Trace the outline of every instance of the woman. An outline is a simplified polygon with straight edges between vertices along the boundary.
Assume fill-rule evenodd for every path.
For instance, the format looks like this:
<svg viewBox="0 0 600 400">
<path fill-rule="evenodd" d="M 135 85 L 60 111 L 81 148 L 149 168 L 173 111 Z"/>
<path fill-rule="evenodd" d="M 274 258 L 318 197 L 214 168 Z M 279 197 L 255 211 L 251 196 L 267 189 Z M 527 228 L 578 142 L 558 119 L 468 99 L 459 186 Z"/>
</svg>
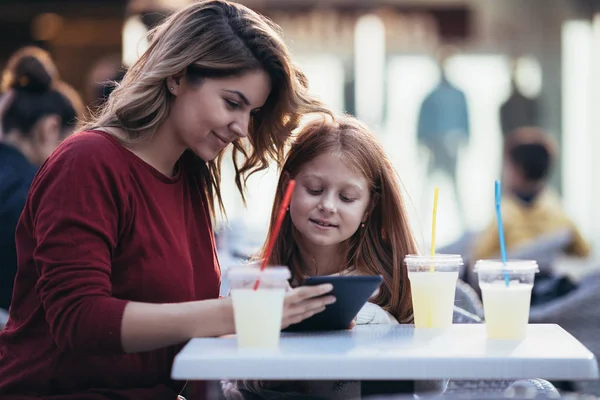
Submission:
<svg viewBox="0 0 600 400">
<path fill-rule="evenodd" d="M 17 257 L 15 243 L 15 229 L 24 206 L 29 188 L 38 168 L 65 137 L 72 133 L 75 126 L 80 100 L 68 85 L 56 80 L 56 70 L 47 52 L 35 47 L 26 47 L 15 53 L 10 59 L 3 73 L 2 85 L 3 93 L 0 103 L 0 132 L 4 132 L 0 144 L 0 222 L 0 300 L 0 308 L 7 310 L 10 306 L 14 281 L 17 268 Z"/>
<path fill-rule="evenodd" d="M 306 78 L 295 68 L 274 24 L 244 6 L 224 1 L 197 2 L 173 14 L 150 33 L 150 47 L 126 74 L 121 84 L 113 91 L 101 113 L 59 147 L 40 170 L 34 182 L 16 233 L 19 264 L 9 321 L 0 336 L 0 394 L 63 399 L 175 399 L 184 383 L 170 381 L 171 362 L 183 343 L 193 337 L 217 336 L 235 332 L 231 299 L 218 299 L 220 276 L 210 221 L 217 207 L 223 210 L 220 191 L 220 161 L 231 142 L 240 192 L 248 174 L 266 167 L 271 158 L 280 161 L 286 140 L 303 113 L 321 109 L 306 93 Z M 333 298 L 322 295 L 332 288 L 325 286 L 290 290 L 286 297 L 282 327 L 295 323 L 323 309 Z"/>
</svg>

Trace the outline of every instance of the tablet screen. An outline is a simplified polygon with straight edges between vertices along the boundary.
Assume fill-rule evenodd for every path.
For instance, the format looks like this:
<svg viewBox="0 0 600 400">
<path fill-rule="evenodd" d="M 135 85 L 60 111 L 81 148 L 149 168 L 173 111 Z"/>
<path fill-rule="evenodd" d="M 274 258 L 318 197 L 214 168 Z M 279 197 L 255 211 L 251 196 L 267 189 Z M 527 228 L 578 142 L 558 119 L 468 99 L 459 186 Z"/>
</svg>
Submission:
<svg viewBox="0 0 600 400">
<path fill-rule="evenodd" d="M 297 324 L 291 325 L 283 331 L 289 332 L 304 331 L 317 331 L 347 329 L 360 310 L 369 299 L 376 291 L 380 285 L 383 279 L 379 274 L 372 276 L 320 276 L 307 278 L 303 285 L 317 285 L 325 283 L 329 283 L 333 285 L 333 290 L 326 295 L 332 295 L 336 297 L 336 302 L 327 306 L 323 312 L 316 314 Z"/>
</svg>

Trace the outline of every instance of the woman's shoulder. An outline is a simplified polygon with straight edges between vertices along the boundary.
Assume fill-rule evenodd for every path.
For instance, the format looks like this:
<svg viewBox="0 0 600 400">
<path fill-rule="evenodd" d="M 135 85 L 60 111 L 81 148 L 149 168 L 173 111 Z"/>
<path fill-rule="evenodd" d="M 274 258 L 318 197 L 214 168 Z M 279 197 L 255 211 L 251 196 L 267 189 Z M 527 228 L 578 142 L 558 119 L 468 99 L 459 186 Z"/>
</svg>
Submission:
<svg viewBox="0 0 600 400">
<path fill-rule="evenodd" d="M 80 182 L 90 185 L 102 178 L 111 176 L 120 180 L 126 176 L 128 170 L 127 161 L 123 153 L 127 151 L 118 141 L 107 133 L 99 131 L 82 131 L 72 135 L 62 142 L 41 167 L 34 183 L 47 180 L 55 181 L 63 178 L 70 183 Z"/>
<path fill-rule="evenodd" d="M 65 139 L 51 155 L 41 168 L 42 171 L 50 169 L 62 169 L 67 166 L 71 166 L 82 171 L 96 168 L 103 171 L 126 171 L 128 162 L 127 152 L 129 152 L 118 140 L 107 132 L 95 130 L 89 130 L 76 133 Z"/>
<path fill-rule="evenodd" d="M 57 156 L 67 153 L 70 156 L 84 159 L 92 156 L 92 159 L 109 158 L 121 153 L 126 150 L 114 137 L 106 132 L 98 130 L 88 130 L 76 133 L 70 136 L 62 142 L 55 152 Z"/>
</svg>

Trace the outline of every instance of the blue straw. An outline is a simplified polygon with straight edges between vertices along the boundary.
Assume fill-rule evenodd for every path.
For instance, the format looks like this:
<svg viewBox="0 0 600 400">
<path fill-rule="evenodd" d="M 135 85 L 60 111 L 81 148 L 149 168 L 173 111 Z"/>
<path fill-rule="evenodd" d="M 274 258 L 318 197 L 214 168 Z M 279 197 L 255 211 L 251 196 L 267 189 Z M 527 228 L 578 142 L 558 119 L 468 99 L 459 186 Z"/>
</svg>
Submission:
<svg viewBox="0 0 600 400">
<path fill-rule="evenodd" d="M 495 180 L 495 200 L 497 220 L 498 230 L 500 245 L 501 257 L 504 264 L 506 267 L 507 260 L 505 240 L 503 226 L 501 210 L 501 185 L 499 180 Z M 509 277 L 507 272 L 505 269 L 504 274 L 505 283 L 508 288 L 509 285 Z"/>
</svg>

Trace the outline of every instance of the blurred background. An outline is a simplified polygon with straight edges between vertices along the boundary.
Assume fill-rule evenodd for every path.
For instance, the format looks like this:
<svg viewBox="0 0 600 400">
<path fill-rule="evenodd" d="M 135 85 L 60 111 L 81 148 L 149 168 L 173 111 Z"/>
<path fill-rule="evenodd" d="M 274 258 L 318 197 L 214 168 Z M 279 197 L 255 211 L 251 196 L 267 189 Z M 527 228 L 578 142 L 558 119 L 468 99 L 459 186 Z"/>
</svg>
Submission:
<svg viewBox="0 0 600 400">
<path fill-rule="evenodd" d="M 598 259 L 600 240 L 600 157 L 594 157 L 600 146 L 600 62 L 600 1 L 578 0 L 247 0 L 240 2 L 272 18 L 283 28 L 285 39 L 296 60 L 309 77 L 311 91 L 338 112 L 352 113 L 367 123 L 380 138 L 396 167 L 406 191 L 413 227 L 422 246 L 428 246 L 434 186 L 441 187 L 438 215 L 438 246 L 450 245 L 468 233 L 478 232 L 494 219 L 494 180 L 501 177 L 502 135 L 519 126 L 540 126 L 558 142 L 560 157 L 549 181 L 562 197 L 564 208 L 593 247 L 592 259 Z M 15 50 L 32 43 L 51 52 L 63 80 L 75 87 L 91 108 L 106 94 L 105 81 L 119 78 L 125 69 L 145 50 L 145 32 L 175 9 L 191 0 L 93 0 L 61 1 L 1 0 L 0 5 L 0 68 Z M 275 169 L 251 178 L 247 209 L 243 205 L 233 183 L 231 167 L 223 174 L 228 223 L 223 223 L 231 240 L 244 235 L 242 254 L 260 244 L 266 230 L 277 173 Z M 445 109 L 432 108 L 426 98 L 437 97 L 442 86 L 452 87 L 454 98 Z M 436 119 L 439 135 L 434 142 L 427 140 L 428 122 Z"/>
</svg>

